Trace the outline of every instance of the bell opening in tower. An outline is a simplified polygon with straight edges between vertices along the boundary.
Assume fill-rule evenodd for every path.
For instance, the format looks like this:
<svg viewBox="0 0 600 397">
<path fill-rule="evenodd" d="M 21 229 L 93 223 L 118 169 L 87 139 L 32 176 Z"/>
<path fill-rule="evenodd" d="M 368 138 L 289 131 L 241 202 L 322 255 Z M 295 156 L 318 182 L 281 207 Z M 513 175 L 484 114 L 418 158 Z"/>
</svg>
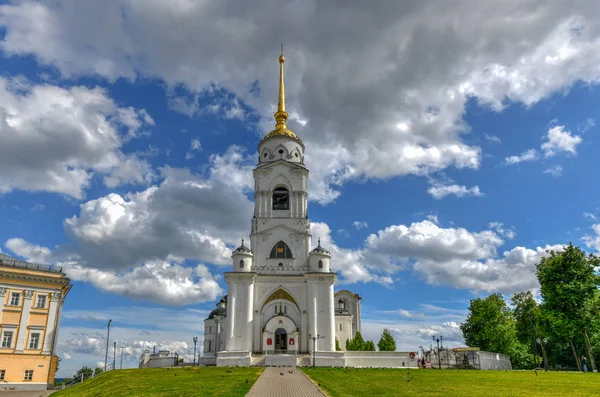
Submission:
<svg viewBox="0 0 600 397">
<path fill-rule="evenodd" d="M 289 192 L 286 188 L 282 187 L 278 187 L 273 190 L 273 210 L 289 210 Z"/>
</svg>

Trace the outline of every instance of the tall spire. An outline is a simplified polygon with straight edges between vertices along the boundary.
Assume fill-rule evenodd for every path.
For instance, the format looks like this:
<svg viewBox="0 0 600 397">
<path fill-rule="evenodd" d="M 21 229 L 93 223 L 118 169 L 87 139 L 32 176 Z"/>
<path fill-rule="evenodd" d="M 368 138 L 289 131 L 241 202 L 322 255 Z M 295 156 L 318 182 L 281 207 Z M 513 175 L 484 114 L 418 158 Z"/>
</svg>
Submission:
<svg viewBox="0 0 600 397">
<path fill-rule="evenodd" d="M 278 107 L 274 115 L 276 122 L 275 129 L 263 137 L 262 142 L 271 138 L 284 136 L 296 140 L 303 146 L 301 139 L 293 132 L 288 127 L 286 123 L 289 116 L 285 108 L 284 70 L 284 66 L 285 58 L 283 54 L 283 43 L 281 46 L 281 53 L 279 59 L 280 69 L 279 84 Z"/>
<path fill-rule="evenodd" d="M 281 54 L 279 58 L 280 69 L 279 88 L 278 105 L 278 109 L 274 116 L 276 122 L 276 128 L 287 128 L 286 122 L 288 118 L 288 114 L 285 110 L 285 101 L 284 78 L 284 66 L 285 58 L 283 54 L 283 44 L 281 44 Z"/>
</svg>

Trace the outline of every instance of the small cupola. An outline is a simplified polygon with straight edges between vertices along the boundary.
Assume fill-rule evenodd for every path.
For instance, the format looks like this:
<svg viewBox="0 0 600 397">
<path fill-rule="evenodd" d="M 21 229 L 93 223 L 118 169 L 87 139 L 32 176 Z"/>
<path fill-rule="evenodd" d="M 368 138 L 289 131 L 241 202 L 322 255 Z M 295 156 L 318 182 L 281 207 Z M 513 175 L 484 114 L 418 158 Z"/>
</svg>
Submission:
<svg viewBox="0 0 600 397">
<path fill-rule="evenodd" d="M 241 245 L 232 252 L 233 268 L 233 272 L 252 272 L 253 254 L 250 248 L 244 245 L 244 239 L 241 240 Z"/>
<path fill-rule="evenodd" d="M 322 247 L 319 238 L 317 247 L 309 253 L 309 263 L 311 272 L 330 272 L 330 261 L 331 257 L 330 252 Z"/>
</svg>

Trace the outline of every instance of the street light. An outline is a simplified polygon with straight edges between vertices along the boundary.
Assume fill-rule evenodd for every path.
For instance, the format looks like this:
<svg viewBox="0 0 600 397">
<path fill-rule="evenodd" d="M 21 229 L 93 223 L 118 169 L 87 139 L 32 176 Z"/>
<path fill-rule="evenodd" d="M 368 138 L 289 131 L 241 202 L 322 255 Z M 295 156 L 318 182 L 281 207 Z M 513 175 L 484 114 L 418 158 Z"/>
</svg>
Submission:
<svg viewBox="0 0 600 397">
<path fill-rule="evenodd" d="M 319 334 L 315 335 L 317 336 L 312 336 L 312 334 L 309 334 L 308 337 L 313 340 L 313 368 L 315 367 L 316 353 L 316 343 L 317 339 L 324 338 L 326 337 Z"/>
<path fill-rule="evenodd" d="M 123 352 L 124 346 L 120 346 L 121 350 L 120 366 L 120 369 L 122 369 L 123 356 Z"/>
<path fill-rule="evenodd" d="M 107 329 L 108 327 L 106 346 L 105 362 L 104 371 L 106 372 L 107 365 L 108 349 L 109 343 L 110 327 L 112 320 L 110 319 L 108 320 Z"/>
<path fill-rule="evenodd" d="M 441 336 L 438 338 L 435 337 L 433 334 L 432 339 L 437 342 L 437 346 L 438 364 L 440 370 L 441 368 L 441 361 L 440 346 L 440 342 L 443 341 L 443 337 Z"/>
<path fill-rule="evenodd" d="M 196 344 L 198 339 L 197 337 L 193 337 L 194 347 L 193 365 L 194 367 L 196 363 L 195 359 L 196 357 Z"/>
<path fill-rule="evenodd" d="M 116 369 L 116 365 L 115 367 L 116 361 L 116 343 L 117 345 L 116 340 L 113 344 L 113 370 Z"/>
<path fill-rule="evenodd" d="M 537 338 L 536 340 L 539 345 L 541 346 L 544 359 L 544 368 L 547 373 L 548 369 L 548 363 L 544 345 L 546 345 L 548 341 L 548 339 L 546 338 L 540 339 L 542 338 Z"/>
</svg>

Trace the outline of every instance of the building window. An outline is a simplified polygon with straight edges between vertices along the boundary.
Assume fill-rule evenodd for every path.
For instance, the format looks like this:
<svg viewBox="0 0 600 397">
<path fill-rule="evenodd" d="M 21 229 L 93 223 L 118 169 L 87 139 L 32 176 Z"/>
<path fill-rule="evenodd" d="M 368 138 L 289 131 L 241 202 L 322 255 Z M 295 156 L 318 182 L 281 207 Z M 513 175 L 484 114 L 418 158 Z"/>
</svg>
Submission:
<svg viewBox="0 0 600 397">
<path fill-rule="evenodd" d="M 12 346 L 13 331 L 4 331 L 2 339 L 2 348 L 11 348 Z"/>
<path fill-rule="evenodd" d="M 212 326 L 209 326 L 209 334 L 213 333 L 212 332 Z"/>
<path fill-rule="evenodd" d="M 239 263 L 240 268 L 244 268 L 244 261 L 242 260 L 240 260 L 240 265 Z"/>
<path fill-rule="evenodd" d="M 25 370 L 24 379 L 26 381 L 31 381 L 33 377 L 33 370 Z"/>
<path fill-rule="evenodd" d="M 341 322 L 340 325 L 340 331 L 343 331 L 343 328 Z"/>
<path fill-rule="evenodd" d="M 287 305 L 284 305 L 284 314 L 287 314 Z"/>
<path fill-rule="evenodd" d="M 212 350 L 212 342 L 210 339 L 208 342 L 208 351 L 211 352 Z"/>
<path fill-rule="evenodd" d="M 20 293 L 12 292 L 11 295 L 10 305 L 13 306 L 19 306 L 20 304 L 20 298 L 21 294 Z"/>
<path fill-rule="evenodd" d="M 30 334 L 29 349 L 38 349 L 39 347 L 40 333 L 32 333 Z"/>
<path fill-rule="evenodd" d="M 288 246 L 283 241 L 279 241 L 272 249 L 270 254 L 270 258 L 292 258 L 292 252 Z"/>
<path fill-rule="evenodd" d="M 339 309 L 344 310 L 345 310 L 345 301 L 342 299 L 341 298 L 338 302 L 338 305 Z"/>
<path fill-rule="evenodd" d="M 322 260 L 319 260 L 318 263 L 318 268 L 321 269 L 323 268 L 323 264 Z"/>
<path fill-rule="evenodd" d="M 289 192 L 286 188 L 280 187 L 274 189 L 273 194 L 273 210 L 289 210 Z"/>
<path fill-rule="evenodd" d="M 37 301 L 36 308 L 45 308 L 47 296 L 45 295 L 38 295 L 37 297 Z"/>
<path fill-rule="evenodd" d="M 2 369 L 0 369 L 0 381 L 3 381 L 5 378 L 5 374 L 6 370 Z"/>
</svg>

